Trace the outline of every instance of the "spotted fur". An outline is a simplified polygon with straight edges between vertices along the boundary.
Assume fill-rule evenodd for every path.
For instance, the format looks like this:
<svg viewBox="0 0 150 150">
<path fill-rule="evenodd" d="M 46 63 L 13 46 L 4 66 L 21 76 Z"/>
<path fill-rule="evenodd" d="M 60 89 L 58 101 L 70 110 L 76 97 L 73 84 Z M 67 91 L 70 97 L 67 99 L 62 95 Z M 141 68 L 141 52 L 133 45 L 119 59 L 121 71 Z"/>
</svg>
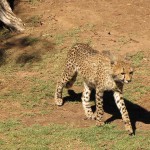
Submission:
<svg viewBox="0 0 150 150">
<path fill-rule="evenodd" d="M 99 126 L 103 124 L 104 122 L 102 117 L 104 113 L 103 108 L 103 95 L 104 91 L 109 90 L 107 91 L 111 90 L 114 92 L 114 96 L 115 102 L 122 116 L 123 122 L 124 120 L 126 130 L 131 134 L 133 133 L 128 113 L 122 96 L 123 84 L 131 81 L 133 72 L 133 69 L 130 64 L 125 61 L 117 60 L 114 59 L 110 54 L 111 53 L 104 53 L 106 52 L 100 53 L 100 52 L 93 49 L 86 44 L 77 44 L 69 50 L 68 54 L 65 68 L 60 81 L 58 81 L 55 96 L 55 101 L 58 106 L 59 106 L 63 105 L 62 92 L 64 87 L 68 88 L 71 87 L 76 80 L 77 74 L 81 75 L 84 81 L 84 91 L 82 97 L 82 102 L 86 117 L 90 119 L 96 119 L 96 124 Z M 96 111 L 94 114 L 91 108 L 90 102 L 90 96 L 92 88 L 96 90 Z"/>
</svg>

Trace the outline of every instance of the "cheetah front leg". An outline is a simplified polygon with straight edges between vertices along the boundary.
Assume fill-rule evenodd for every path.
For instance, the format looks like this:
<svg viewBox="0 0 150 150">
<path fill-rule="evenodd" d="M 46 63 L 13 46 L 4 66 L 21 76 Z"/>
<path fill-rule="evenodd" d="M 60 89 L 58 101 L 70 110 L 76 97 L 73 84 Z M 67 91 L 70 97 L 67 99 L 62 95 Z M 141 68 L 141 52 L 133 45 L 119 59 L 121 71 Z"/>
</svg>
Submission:
<svg viewBox="0 0 150 150">
<path fill-rule="evenodd" d="M 115 93 L 114 91 L 114 96 L 115 102 L 118 108 L 119 109 L 122 116 L 123 122 L 124 120 L 125 128 L 129 133 L 131 136 L 133 133 L 133 131 L 129 117 L 125 104 L 121 93 L 116 91 Z"/>
<path fill-rule="evenodd" d="M 82 103 L 85 113 L 85 114 L 87 118 L 87 119 L 91 119 L 94 120 L 96 116 L 95 117 L 91 107 L 90 98 L 91 90 L 85 82 L 84 83 L 84 91 L 82 97 Z"/>
<path fill-rule="evenodd" d="M 62 77 L 61 82 L 60 80 L 57 84 L 55 95 L 55 103 L 59 106 L 63 105 L 63 101 L 62 96 L 63 88 L 65 87 L 70 88 L 68 87 L 72 86 L 75 81 L 75 79 L 77 75 L 77 73 L 72 69 L 66 68 L 66 69 L 63 74 Z"/>
<path fill-rule="evenodd" d="M 55 95 L 55 101 L 56 105 L 60 106 L 63 105 L 62 92 L 65 85 L 65 81 L 61 80 L 63 81 L 58 82 L 57 85 Z"/>
</svg>

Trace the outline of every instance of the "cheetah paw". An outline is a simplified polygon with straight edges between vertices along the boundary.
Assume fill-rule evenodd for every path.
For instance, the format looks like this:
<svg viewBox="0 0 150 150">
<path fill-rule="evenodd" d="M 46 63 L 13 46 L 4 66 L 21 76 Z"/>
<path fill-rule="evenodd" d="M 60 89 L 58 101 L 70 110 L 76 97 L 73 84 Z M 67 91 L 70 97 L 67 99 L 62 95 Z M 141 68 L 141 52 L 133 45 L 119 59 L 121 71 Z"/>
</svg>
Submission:
<svg viewBox="0 0 150 150">
<path fill-rule="evenodd" d="M 97 120 L 96 122 L 96 126 L 103 126 L 105 123 L 102 121 Z"/>
<path fill-rule="evenodd" d="M 86 115 L 86 121 L 87 119 L 90 120 L 96 120 L 96 114 L 92 112 L 87 114 Z"/>
<path fill-rule="evenodd" d="M 134 135 L 134 133 L 132 129 L 133 128 L 129 126 L 129 128 L 127 125 L 126 130 L 129 134 L 130 135 Z"/>
<path fill-rule="evenodd" d="M 63 105 L 63 99 L 59 98 L 55 100 L 56 105 L 61 106 Z"/>
</svg>

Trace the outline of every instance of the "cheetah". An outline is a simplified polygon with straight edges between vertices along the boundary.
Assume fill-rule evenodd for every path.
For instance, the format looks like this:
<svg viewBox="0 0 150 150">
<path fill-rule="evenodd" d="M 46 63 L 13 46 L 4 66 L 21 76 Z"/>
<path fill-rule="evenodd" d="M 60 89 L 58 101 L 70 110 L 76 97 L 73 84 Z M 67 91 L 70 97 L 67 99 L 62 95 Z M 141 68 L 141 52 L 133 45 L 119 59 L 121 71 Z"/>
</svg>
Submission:
<svg viewBox="0 0 150 150">
<path fill-rule="evenodd" d="M 82 103 L 85 113 L 86 117 L 89 119 L 95 119 L 96 121 L 96 125 L 99 126 L 104 124 L 103 117 L 104 112 L 103 107 L 103 97 L 104 91 L 108 91 L 110 90 L 114 92 L 114 96 L 115 102 L 122 116 L 123 121 L 125 125 L 125 128 L 131 136 L 133 133 L 133 131 L 129 117 L 123 98 L 123 87 L 124 83 L 128 83 L 131 82 L 132 77 L 133 73 L 133 69 L 130 64 L 130 63 L 124 60 L 114 59 L 115 57 L 111 56 L 109 52 L 100 52 L 96 50 L 95 50 L 88 45 L 86 44 L 79 43 L 75 45 L 68 51 L 66 63 L 64 71 L 63 71 L 61 79 L 58 81 L 55 94 L 55 103 L 59 106 L 63 105 L 62 92 L 64 87 L 69 88 L 73 85 L 76 80 L 76 78 L 78 74 L 82 76 L 84 83 L 84 90 L 82 96 Z M 96 111 L 93 113 L 90 102 L 90 96 L 92 88 L 96 90 Z"/>
</svg>

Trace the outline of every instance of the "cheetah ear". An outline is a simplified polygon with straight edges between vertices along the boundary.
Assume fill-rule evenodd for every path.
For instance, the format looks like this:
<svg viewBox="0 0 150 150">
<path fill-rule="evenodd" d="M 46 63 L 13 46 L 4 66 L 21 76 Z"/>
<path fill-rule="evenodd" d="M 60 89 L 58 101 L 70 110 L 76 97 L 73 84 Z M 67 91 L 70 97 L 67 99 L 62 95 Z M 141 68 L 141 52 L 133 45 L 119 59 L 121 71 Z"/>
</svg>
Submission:
<svg viewBox="0 0 150 150">
<path fill-rule="evenodd" d="M 126 61 L 131 61 L 132 56 L 128 53 L 127 53 L 124 58 Z"/>
<path fill-rule="evenodd" d="M 111 64 L 112 66 L 117 64 L 117 61 L 111 60 Z"/>
<path fill-rule="evenodd" d="M 111 65 L 116 65 L 118 60 L 118 56 L 112 52 L 108 51 L 110 50 L 105 50 L 101 52 L 104 54 L 102 55 L 104 55 L 110 59 L 111 63 Z"/>
<path fill-rule="evenodd" d="M 115 53 L 110 53 L 109 60 L 110 58 L 111 64 L 112 65 L 116 65 L 118 60 L 118 55 L 114 54 Z"/>
<path fill-rule="evenodd" d="M 118 59 L 116 55 L 108 50 L 104 50 L 103 52 L 102 50 L 103 55 L 104 55 L 110 59 L 111 63 L 111 64 L 115 64 L 116 63 Z"/>
</svg>

